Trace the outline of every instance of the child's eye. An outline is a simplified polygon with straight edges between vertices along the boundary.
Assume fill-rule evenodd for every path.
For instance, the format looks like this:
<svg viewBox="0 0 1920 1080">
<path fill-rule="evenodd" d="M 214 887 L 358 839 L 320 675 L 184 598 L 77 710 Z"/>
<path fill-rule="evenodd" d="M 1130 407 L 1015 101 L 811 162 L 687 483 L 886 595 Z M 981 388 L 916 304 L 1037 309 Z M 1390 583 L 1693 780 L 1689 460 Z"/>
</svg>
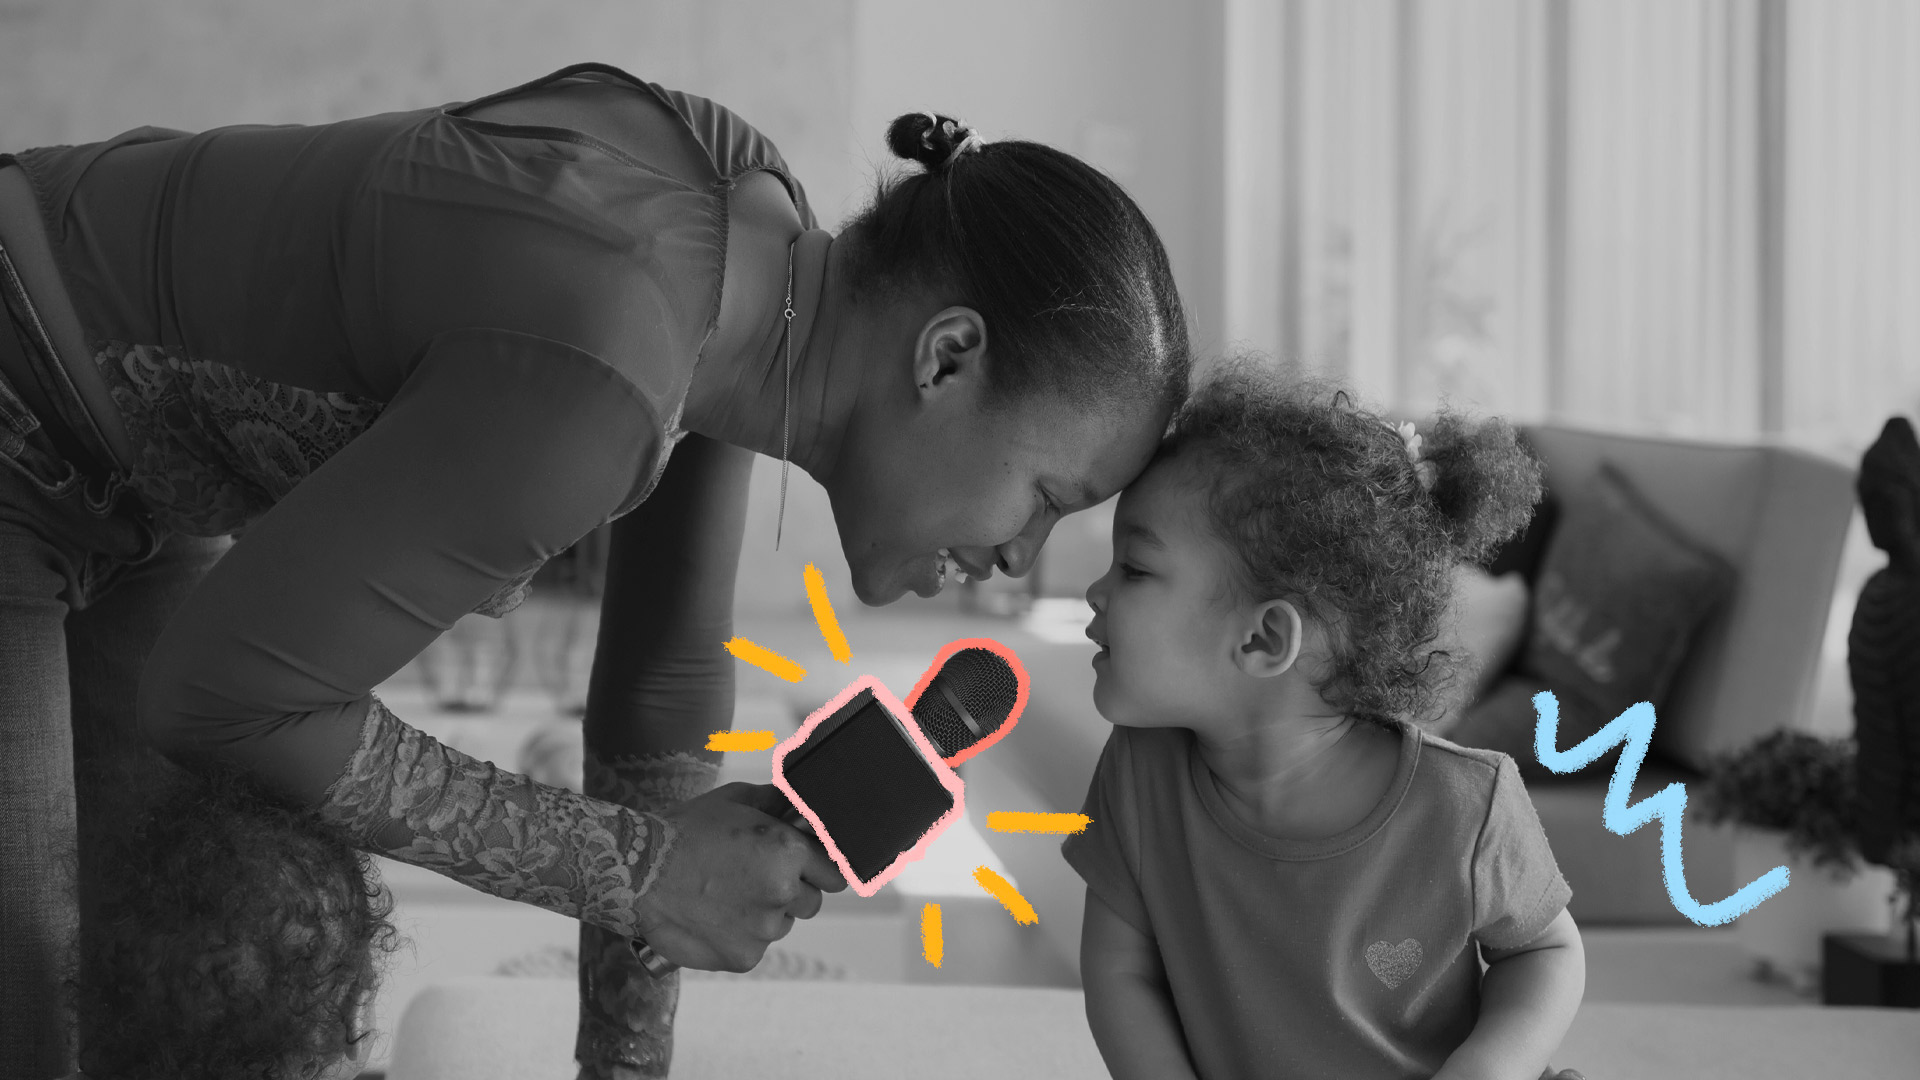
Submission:
<svg viewBox="0 0 1920 1080">
<path fill-rule="evenodd" d="M 1122 562 L 1120 566 L 1123 577 L 1129 579 L 1136 579 L 1147 576 L 1146 572 L 1138 567 L 1128 563 Z"/>
</svg>

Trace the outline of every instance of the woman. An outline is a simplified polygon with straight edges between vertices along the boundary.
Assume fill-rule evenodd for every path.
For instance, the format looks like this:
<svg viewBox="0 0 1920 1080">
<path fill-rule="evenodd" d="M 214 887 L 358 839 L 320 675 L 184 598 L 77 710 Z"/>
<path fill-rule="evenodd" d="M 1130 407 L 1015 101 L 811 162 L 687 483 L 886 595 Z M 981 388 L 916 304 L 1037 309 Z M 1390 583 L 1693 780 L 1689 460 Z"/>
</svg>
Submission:
<svg viewBox="0 0 1920 1080">
<path fill-rule="evenodd" d="M 0 550 L 0 628 L 36 660 L 0 673 L 0 724 L 27 731 L 66 723 L 62 651 L 89 604 L 139 577 L 137 632 L 121 628 L 109 651 L 122 695 L 138 677 L 137 726 L 172 758 L 202 770 L 236 772 L 363 847 L 583 921 L 583 1060 L 590 1070 L 665 1069 L 675 982 L 649 980 L 624 954 L 636 935 L 681 966 L 743 971 L 841 881 L 817 844 L 763 812 L 769 789 L 712 786 L 704 734 L 731 721 L 732 660 L 725 653 L 751 453 L 782 456 L 827 488 L 856 593 L 867 605 L 938 592 L 949 560 L 970 573 L 1025 573 L 1057 517 L 1108 497 L 1143 467 L 1187 379 L 1184 317 L 1158 237 L 1124 192 L 1083 163 L 1034 143 L 981 141 L 945 117 L 905 115 L 888 132 L 891 147 L 924 169 L 889 187 L 838 238 L 815 227 L 803 193 L 768 140 L 718 105 L 582 64 L 477 102 L 318 126 L 131 132 L 107 143 L 24 152 L 0 171 L 0 239 L 18 273 L 0 371 L 14 392 L 2 526 L 21 538 Z M 370 692 L 466 612 L 509 610 L 543 560 L 616 518 L 587 723 L 588 797 L 532 783 L 444 748 L 386 710 Z M 225 555 L 207 538 L 241 532 Z"/>
</svg>

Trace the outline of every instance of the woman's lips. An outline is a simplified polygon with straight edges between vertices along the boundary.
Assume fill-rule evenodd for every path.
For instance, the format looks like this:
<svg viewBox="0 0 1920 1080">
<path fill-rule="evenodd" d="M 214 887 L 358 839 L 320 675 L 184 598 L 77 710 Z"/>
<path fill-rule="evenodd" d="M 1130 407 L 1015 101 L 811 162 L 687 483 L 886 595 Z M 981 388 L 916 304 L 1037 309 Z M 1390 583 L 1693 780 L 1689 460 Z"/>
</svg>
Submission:
<svg viewBox="0 0 1920 1080">
<path fill-rule="evenodd" d="M 946 570 L 945 560 L 936 554 L 928 557 L 923 561 L 915 559 L 912 590 L 921 598 L 930 598 L 940 594 L 944 585 Z"/>
<path fill-rule="evenodd" d="M 923 598 L 931 598 L 943 591 L 950 569 L 956 571 L 962 581 L 966 580 L 964 569 L 954 562 L 948 549 L 943 548 L 925 557 L 925 561 L 915 560 L 916 568 L 913 591 Z M 917 568 L 924 565 L 924 569 Z"/>
<path fill-rule="evenodd" d="M 941 548 L 927 558 L 926 569 L 915 575 L 916 583 L 913 590 L 924 598 L 935 596 L 942 591 L 950 576 L 963 583 L 973 580 L 985 580 L 991 576 L 991 570 L 982 570 L 971 567 L 957 559 L 952 553 L 950 548 Z"/>
<path fill-rule="evenodd" d="M 962 583 L 987 580 L 992 574 L 992 568 L 981 568 L 962 561 L 958 556 L 954 555 L 951 548 L 943 548 L 937 553 L 945 568 L 951 570 Z"/>
</svg>

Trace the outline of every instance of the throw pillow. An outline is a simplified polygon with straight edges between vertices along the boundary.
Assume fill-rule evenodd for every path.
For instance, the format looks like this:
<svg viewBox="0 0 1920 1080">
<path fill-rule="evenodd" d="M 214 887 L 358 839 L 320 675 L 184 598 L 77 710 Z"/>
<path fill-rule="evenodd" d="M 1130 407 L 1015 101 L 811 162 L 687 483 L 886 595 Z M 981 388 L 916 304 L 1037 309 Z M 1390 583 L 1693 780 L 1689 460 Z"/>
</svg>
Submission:
<svg viewBox="0 0 1920 1080">
<path fill-rule="evenodd" d="M 1565 499 L 1535 582 L 1533 615 L 1519 672 L 1541 679 L 1560 701 L 1559 744 L 1564 747 L 1580 741 L 1636 702 L 1649 701 L 1659 710 L 1698 628 L 1729 594 L 1736 572 L 1724 558 L 1694 542 L 1647 503 L 1623 474 L 1609 464 L 1582 488 Z"/>
</svg>

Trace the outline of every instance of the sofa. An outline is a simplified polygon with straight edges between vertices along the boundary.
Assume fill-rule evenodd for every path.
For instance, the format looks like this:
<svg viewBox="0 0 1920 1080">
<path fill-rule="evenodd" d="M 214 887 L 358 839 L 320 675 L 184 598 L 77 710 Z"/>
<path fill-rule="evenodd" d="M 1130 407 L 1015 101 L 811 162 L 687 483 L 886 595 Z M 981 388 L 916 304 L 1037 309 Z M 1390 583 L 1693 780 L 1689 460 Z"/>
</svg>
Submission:
<svg viewBox="0 0 1920 1080">
<path fill-rule="evenodd" d="M 1545 464 L 1548 492 L 1574 490 L 1610 461 L 1650 505 L 1696 543 L 1723 556 L 1735 570 L 1731 593 L 1695 635 L 1659 713 L 1651 754 L 1633 790 L 1636 800 L 1673 782 L 1697 781 L 1716 755 L 1737 749 L 1773 730 L 1808 727 L 1833 592 L 1854 504 L 1853 470 L 1810 454 L 1778 446 L 1741 446 L 1623 436 L 1555 427 L 1536 427 L 1524 433 Z M 1623 838 L 1604 830 L 1598 810 L 1616 758 L 1611 754 L 1577 774 L 1529 782 L 1534 804 L 1574 894 L 1569 910 L 1583 923 L 1682 924 L 1661 878 L 1658 829 L 1648 827 Z M 1684 833 L 1688 887 L 1700 902 L 1718 901 L 1745 883 L 1733 881 L 1731 830 L 1690 821 Z"/>
<path fill-rule="evenodd" d="M 1731 594 L 1697 631 L 1658 718 L 1652 753 L 1633 791 L 1636 800 L 1673 781 L 1697 781 L 1709 757 L 1777 729 L 1806 726 L 1841 553 L 1852 516 L 1852 470 L 1791 448 L 1633 437 L 1542 424 L 1521 431 L 1543 462 L 1548 492 L 1571 492 L 1609 461 L 1673 524 L 1726 559 L 1736 571 Z M 1058 635 L 1051 641 L 1010 620 L 995 635 L 1016 649 L 1033 679 L 1027 714 L 997 748 L 962 765 L 970 810 L 983 828 L 989 808 L 1077 810 L 1110 727 L 1092 708 L 1092 644 Z M 1573 895 L 1569 910 L 1584 925 L 1685 925 L 1663 886 L 1657 827 L 1618 837 L 1601 826 L 1601 804 L 1616 755 L 1611 753 L 1577 775 L 1529 782 L 1530 795 Z M 987 839 L 1041 915 L 1039 931 L 1061 964 L 1076 973 L 1083 884 L 1058 856 L 1058 843 L 987 831 Z M 1036 588 L 1066 608 L 1107 566 L 1110 505 L 1065 520 L 1042 556 Z M 1712 903 L 1734 891 L 1731 831 L 1690 821 L 1684 832 L 1688 884 L 1696 900 Z"/>
</svg>

